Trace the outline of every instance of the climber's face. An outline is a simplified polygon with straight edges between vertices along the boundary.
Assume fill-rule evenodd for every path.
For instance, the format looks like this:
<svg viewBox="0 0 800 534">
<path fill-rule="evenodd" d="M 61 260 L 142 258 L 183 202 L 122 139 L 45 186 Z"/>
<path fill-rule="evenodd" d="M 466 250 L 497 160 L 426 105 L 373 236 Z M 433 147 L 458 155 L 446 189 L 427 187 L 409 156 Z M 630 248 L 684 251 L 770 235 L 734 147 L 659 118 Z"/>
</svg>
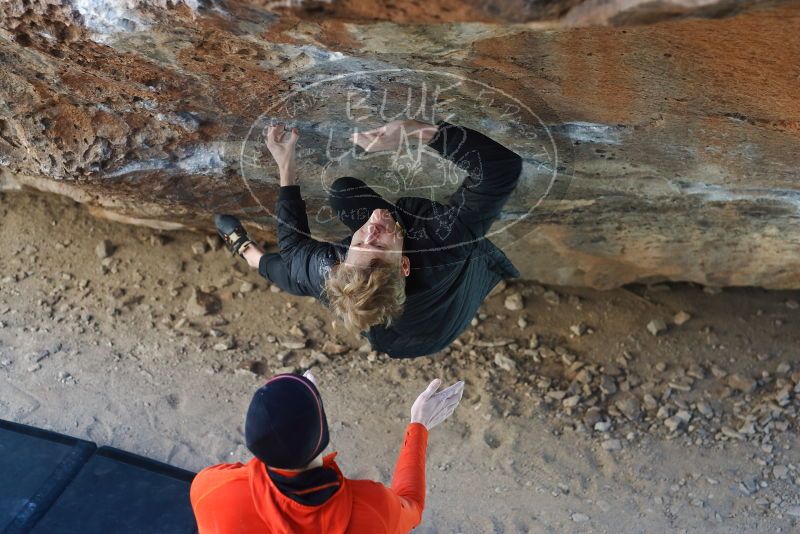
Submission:
<svg viewBox="0 0 800 534">
<path fill-rule="evenodd" d="M 346 258 L 345 263 L 352 266 L 366 268 L 372 260 L 377 259 L 392 263 L 399 263 L 407 277 L 411 269 L 407 257 L 402 255 L 404 239 L 402 228 L 387 209 L 375 209 L 364 225 L 354 232 Z"/>
</svg>

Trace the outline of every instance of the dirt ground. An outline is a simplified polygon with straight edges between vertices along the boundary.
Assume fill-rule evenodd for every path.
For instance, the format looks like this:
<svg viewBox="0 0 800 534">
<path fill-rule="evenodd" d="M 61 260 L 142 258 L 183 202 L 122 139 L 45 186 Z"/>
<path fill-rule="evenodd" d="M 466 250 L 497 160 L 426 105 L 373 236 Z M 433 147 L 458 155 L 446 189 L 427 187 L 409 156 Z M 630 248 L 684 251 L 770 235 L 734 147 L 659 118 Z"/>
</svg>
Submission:
<svg viewBox="0 0 800 534">
<path fill-rule="evenodd" d="M 404 361 L 369 352 L 360 341 L 337 330 L 330 314 L 315 302 L 277 292 L 211 239 L 187 232 L 166 233 L 94 219 L 81 207 L 59 197 L 0 192 L 0 417 L 120 447 L 195 471 L 214 463 L 248 460 L 242 432 L 245 409 L 253 392 L 272 372 L 313 367 L 325 400 L 333 448 L 346 475 L 389 481 L 412 401 L 432 377 L 466 380 L 465 399 L 452 419 L 431 432 L 428 460 L 428 502 L 419 532 L 794 532 L 800 519 L 798 417 L 800 390 L 800 292 L 774 292 L 758 289 L 706 289 L 688 284 L 637 286 L 606 292 L 514 282 L 487 300 L 473 326 L 450 349 L 434 356 Z M 210 315 L 190 301 L 196 288 L 212 294 Z M 662 319 L 667 329 L 653 336 L 647 324 Z M 675 325 L 675 315 L 683 310 L 692 317 Z"/>
</svg>

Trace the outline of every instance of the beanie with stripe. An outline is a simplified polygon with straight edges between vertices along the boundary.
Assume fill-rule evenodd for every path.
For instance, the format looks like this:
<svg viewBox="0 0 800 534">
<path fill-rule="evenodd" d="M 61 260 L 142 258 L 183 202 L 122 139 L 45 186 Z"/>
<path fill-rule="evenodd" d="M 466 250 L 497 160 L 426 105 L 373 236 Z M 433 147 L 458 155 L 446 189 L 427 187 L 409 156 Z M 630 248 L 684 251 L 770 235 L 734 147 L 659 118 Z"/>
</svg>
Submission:
<svg viewBox="0 0 800 534">
<path fill-rule="evenodd" d="M 245 437 L 247 447 L 254 456 L 269 466 L 281 469 L 300 469 L 305 467 L 327 447 L 329 440 L 328 426 L 321 397 L 315 385 L 305 377 L 295 374 L 281 374 L 275 376 L 255 392 L 248 410 L 245 423 Z"/>
</svg>

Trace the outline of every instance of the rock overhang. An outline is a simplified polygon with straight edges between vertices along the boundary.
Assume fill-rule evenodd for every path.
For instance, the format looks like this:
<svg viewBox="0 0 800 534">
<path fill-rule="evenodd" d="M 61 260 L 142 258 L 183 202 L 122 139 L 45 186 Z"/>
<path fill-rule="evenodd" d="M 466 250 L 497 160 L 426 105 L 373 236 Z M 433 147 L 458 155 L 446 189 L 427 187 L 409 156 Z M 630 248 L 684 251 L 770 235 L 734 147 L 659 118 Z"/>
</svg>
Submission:
<svg viewBox="0 0 800 534">
<path fill-rule="evenodd" d="M 456 167 L 444 173 L 428 153 L 399 164 L 385 177 L 391 158 L 331 158 L 331 145 L 346 155 L 343 141 L 354 128 L 367 129 L 400 112 L 424 119 L 448 118 L 489 134 L 522 155 L 525 161 L 520 188 L 495 226 L 494 240 L 505 249 L 526 277 L 552 283 L 612 287 L 635 281 L 684 280 L 713 285 L 758 285 L 766 287 L 800 287 L 797 161 L 800 109 L 790 90 L 797 83 L 800 40 L 794 30 L 800 11 L 790 4 L 757 7 L 723 19 L 686 19 L 646 26 L 561 29 L 552 20 L 547 27 L 482 21 L 417 24 L 360 19 L 354 6 L 340 20 L 254 2 L 204 3 L 167 7 L 158 2 L 127 2 L 139 24 L 89 25 L 85 9 L 104 2 L 79 2 L 85 13 L 42 2 L 43 11 L 8 10 L 4 23 L 1 126 L 0 161 L 17 182 L 66 193 L 129 220 L 209 229 L 211 212 L 236 212 L 258 224 L 266 237 L 271 236 L 277 181 L 266 150 L 259 156 L 259 128 L 271 118 L 300 126 L 301 175 L 315 234 L 327 238 L 341 237 L 342 229 L 324 218 L 325 186 L 339 175 L 356 175 L 383 186 L 388 196 L 410 194 L 446 199 L 462 175 Z M 422 102 L 438 85 L 456 85 L 448 105 L 402 108 L 409 89 Z M 369 96 L 360 115 L 350 113 L 354 99 L 348 92 Z M 384 113 L 364 111 L 382 100 L 390 102 Z M 293 99 L 301 104 L 294 110 L 276 105 Z M 508 103 L 522 110 L 510 114 Z"/>
</svg>

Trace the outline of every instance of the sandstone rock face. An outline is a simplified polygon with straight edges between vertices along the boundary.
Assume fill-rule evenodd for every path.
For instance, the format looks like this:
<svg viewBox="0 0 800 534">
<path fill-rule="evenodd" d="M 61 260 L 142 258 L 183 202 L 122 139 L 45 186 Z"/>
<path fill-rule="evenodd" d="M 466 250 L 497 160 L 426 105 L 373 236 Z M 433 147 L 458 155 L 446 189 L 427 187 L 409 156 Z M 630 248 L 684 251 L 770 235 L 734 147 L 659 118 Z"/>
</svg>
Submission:
<svg viewBox="0 0 800 534">
<path fill-rule="evenodd" d="M 753 285 L 775 288 L 800 288 L 800 101 L 797 89 L 800 78 L 800 6 L 789 3 L 728 7 L 690 0 L 659 11 L 635 1 L 605 4 L 586 2 L 489 2 L 305 3 L 291 8 L 265 1 L 70 0 L 13 1 L 0 6 L 0 187 L 21 184 L 72 196 L 103 216 L 164 228 L 210 228 L 212 212 L 237 213 L 270 237 L 275 225 L 272 213 L 277 190 L 276 168 L 263 146 L 262 128 L 272 119 L 300 127 L 300 174 L 315 236 L 341 238 L 345 229 L 326 210 L 325 189 L 338 176 L 360 176 L 391 198 L 413 194 L 445 200 L 464 174 L 425 151 L 363 158 L 349 146 L 348 135 L 398 117 L 450 121 L 483 131 L 524 156 L 522 183 L 490 237 L 505 249 L 526 277 L 550 283 L 608 288 L 635 281 L 682 280 L 718 286 Z M 677 20 L 644 25 L 667 17 Z"/>
</svg>

